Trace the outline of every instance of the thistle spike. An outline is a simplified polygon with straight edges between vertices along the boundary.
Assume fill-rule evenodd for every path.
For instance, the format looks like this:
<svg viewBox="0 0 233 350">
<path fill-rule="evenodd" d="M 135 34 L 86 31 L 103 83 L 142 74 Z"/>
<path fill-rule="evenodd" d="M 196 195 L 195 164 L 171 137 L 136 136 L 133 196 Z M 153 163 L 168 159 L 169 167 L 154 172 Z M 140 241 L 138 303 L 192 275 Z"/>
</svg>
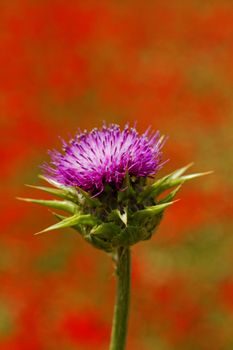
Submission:
<svg viewBox="0 0 233 350">
<path fill-rule="evenodd" d="M 188 180 L 203 176 L 208 175 L 213 173 L 213 171 L 209 171 L 207 172 L 190 174 L 182 176 L 180 176 L 194 163 L 191 163 L 186 166 L 177 170 L 166 176 L 158 180 L 151 185 L 147 186 L 144 191 L 140 194 L 139 203 L 143 202 L 144 199 L 148 197 L 156 197 L 166 190 L 179 185 L 183 183 Z"/>
<path fill-rule="evenodd" d="M 67 197 L 67 191 L 61 189 L 57 189 L 49 187 L 43 186 L 37 186 L 25 184 L 25 186 L 29 187 L 34 189 L 41 190 L 48 193 L 59 197 L 62 198 L 66 199 Z"/>
<path fill-rule="evenodd" d="M 94 217 L 89 214 L 84 215 L 76 214 L 61 221 L 39 232 L 34 235 L 37 235 L 46 232 L 58 229 L 71 227 L 75 226 L 79 224 L 89 225 L 94 226 L 97 222 L 97 221 Z"/>
<path fill-rule="evenodd" d="M 87 203 L 89 205 L 93 207 L 97 207 L 101 205 L 100 201 L 96 198 L 90 196 L 88 192 L 84 191 L 82 188 L 78 187 L 77 188 L 78 192 L 80 192 L 80 193 L 83 197 Z"/>
<path fill-rule="evenodd" d="M 77 205 L 72 202 L 66 201 L 48 200 L 33 199 L 29 198 L 25 198 L 17 197 L 17 199 L 23 201 L 31 203 L 39 204 L 47 207 L 57 209 L 66 211 L 72 214 L 77 210 Z"/>
<path fill-rule="evenodd" d="M 167 177 L 169 177 L 173 179 L 177 178 L 187 171 L 188 169 L 194 165 L 194 162 L 190 162 L 190 163 L 183 167 L 178 169 L 171 173 L 172 174 L 167 175 Z"/>
<path fill-rule="evenodd" d="M 169 206 L 178 201 L 177 199 L 176 201 L 172 201 L 167 203 L 164 203 L 148 207 L 145 209 L 140 210 L 134 213 L 131 218 L 133 220 L 137 218 L 138 219 L 141 217 L 154 216 L 162 212 Z"/>
<path fill-rule="evenodd" d="M 172 201 L 174 197 L 175 197 L 177 193 L 180 189 L 183 183 L 181 183 L 176 189 L 171 192 L 165 197 L 161 199 L 158 203 L 159 204 L 167 203 L 168 202 Z"/>
</svg>

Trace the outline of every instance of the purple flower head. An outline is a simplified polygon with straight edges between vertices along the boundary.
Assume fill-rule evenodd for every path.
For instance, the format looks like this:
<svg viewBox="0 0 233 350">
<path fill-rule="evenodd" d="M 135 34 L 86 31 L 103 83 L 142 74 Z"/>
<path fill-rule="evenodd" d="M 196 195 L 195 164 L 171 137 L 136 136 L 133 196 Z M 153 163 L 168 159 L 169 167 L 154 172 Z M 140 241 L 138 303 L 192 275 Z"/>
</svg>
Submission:
<svg viewBox="0 0 233 350">
<path fill-rule="evenodd" d="M 75 187 L 79 187 L 93 194 L 97 194 L 103 191 L 105 184 L 110 184 L 120 189 L 127 171 L 130 176 L 138 177 L 136 178 L 152 176 L 161 168 L 161 149 L 164 143 L 164 139 L 160 135 L 159 131 L 149 134 L 149 128 L 144 134 L 139 135 L 135 128 L 131 128 L 127 124 L 122 131 L 118 125 L 114 124 L 107 126 L 104 124 L 100 130 L 96 128 L 89 132 L 79 133 L 68 144 L 63 141 L 63 154 L 56 151 L 50 151 L 51 160 L 51 165 L 44 165 L 43 167 L 46 177 L 62 185 Z"/>
</svg>

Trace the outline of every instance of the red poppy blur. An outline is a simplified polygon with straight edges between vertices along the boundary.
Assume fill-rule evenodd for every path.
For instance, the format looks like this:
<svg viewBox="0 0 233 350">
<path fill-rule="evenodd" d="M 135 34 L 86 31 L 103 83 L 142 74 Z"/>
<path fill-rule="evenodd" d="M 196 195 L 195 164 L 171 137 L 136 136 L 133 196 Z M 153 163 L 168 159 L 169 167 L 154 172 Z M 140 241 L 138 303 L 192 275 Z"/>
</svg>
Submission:
<svg viewBox="0 0 233 350">
<path fill-rule="evenodd" d="M 59 146 L 59 135 L 66 139 L 70 135 L 74 135 L 79 127 L 88 129 L 102 125 L 102 120 L 123 124 L 136 121 L 138 129 L 142 132 L 150 125 L 169 137 L 164 148 L 164 158 L 170 160 L 161 171 L 162 175 L 191 161 L 195 161 L 195 171 L 216 170 L 213 175 L 186 184 L 179 195 L 180 201 L 169 208 L 162 223 L 152 240 L 133 248 L 133 284 L 128 349 L 164 349 L 168 350 L 185 349 L 231 349 L 233 342 L 233 294 L 232 275 L 233 271 L 232 248 L 232 149 L 233 107 L 232 103 L 233 59 L 233 4 L 228 1 L 216 0 L 208 3 L 194 1 L 166 3 L 160 0 L 146 4 L 139 1 L 111 2 L 49 0 L 40 2 L 24 0 L 2 0 L 0 6 L 0 158 L 1 199 L 0 206 L 1 225 L 0 248 L 0 348 L 10 350 L 78 349 L 85 350 L 108 348 L 114 300 L 114 283 L 112 263 L 108 256 L 84 243 L 77 233 L 70 230 L 36 236 L 32 235 L 53 221 L 46 209 L 17 202 L 15 196 L 39 196 L 34 190 L 23 187 L 25 183 L 37 184 L 41 181 L 37 178 L 40 164 L 48 159 L 47 150 Z"/>
</svg>

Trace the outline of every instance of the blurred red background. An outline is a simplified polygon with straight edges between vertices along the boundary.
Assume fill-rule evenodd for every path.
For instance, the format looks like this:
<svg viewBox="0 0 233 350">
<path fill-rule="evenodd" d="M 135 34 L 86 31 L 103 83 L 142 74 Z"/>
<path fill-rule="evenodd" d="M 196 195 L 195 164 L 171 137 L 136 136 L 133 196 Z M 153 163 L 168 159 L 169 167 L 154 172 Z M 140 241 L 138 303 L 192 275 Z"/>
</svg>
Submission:
<svg viewBox="0 0 233 350">
<path fill-rule="evenodd" d="M 181 200 L 168 210 L 164 220 L 152 241 L 133 247 L 133 285 L 128 345 L 127 349 L 142 350 L 233 350 L 233 266 L 232 205 L 233 183 L 232 176 L 233 88 L 233 3 L 225 0 L 201 1 L 128 1 L 0 0 L 0 130 L 1 176 L 0 295 L 0 348 L 10 350 L 74 350 L 108 349 L 114 298 L 114 279 L 112 262 L 102 251 L 96 251 L 71 230 L 54 232 L 35 237 L 34 233 L 54 222 L 49 212 L 45 209 L 15 201 L 15 196 L 38 197 L 38 193 L 24 187 L 23 183 L 38 184 L 39 165 L 48 158 L 47 149 L 60 147 L 58 135 L 67 138 L 79 128 L 90 128 L 101 125 L 103 121 L 120 123 L 138 121 L 138 129 L 143 132 L 149 125 L 169 136 L 164 151 L 164 158 L 170 158 L 160 175 L 192 161 L 196 162 L 193 171 L 216 170 L 213 175 L 186 184 L 180 193 Z"/>
</svg>

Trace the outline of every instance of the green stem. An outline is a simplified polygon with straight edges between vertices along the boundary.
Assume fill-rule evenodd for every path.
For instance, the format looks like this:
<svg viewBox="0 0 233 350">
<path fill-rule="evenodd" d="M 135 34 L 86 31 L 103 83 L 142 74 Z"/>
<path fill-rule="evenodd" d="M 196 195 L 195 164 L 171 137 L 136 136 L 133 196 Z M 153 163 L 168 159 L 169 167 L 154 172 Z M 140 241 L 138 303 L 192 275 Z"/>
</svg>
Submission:
<svg viewBox="0 0 233 350">
<path fill-rule="evenodd" d="M 130 248 L 120 247 L 117 251 L 116 274 L 117 272 L 117 291 L 114 312 L 111 337 L 110 350 L 124 350 L 125 348 L 127 332 L 128 318 L 129 305 L 130 297 L 130 281 L 131 277 L 130 254 Z"/>
</svg>

